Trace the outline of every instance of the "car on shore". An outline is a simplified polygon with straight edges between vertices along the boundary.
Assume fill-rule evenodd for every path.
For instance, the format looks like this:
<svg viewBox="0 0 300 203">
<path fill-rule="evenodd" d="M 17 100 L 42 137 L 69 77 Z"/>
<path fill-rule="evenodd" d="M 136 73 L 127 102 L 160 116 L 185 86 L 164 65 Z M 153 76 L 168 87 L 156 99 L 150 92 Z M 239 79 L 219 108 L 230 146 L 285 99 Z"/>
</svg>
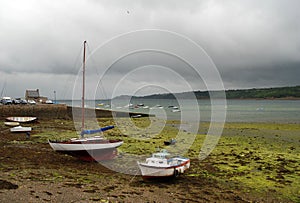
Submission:
<svg viewBox="0 0 300 203">
<path fill-rule="evenodd" d="M 1 103 L 4 105 L 11 105 L 12 104 L 12 100 L 11 97 L 4 97 L 1 99 Z"/>
<path fill-rule="evenodd" d="M 46 99 L 45 104 L 53 104 L 53 101 L 51 100 L 47 100 Z"/>
<path fill-rule="evenodd" d="M 35 105 L 37 103 L 33 100 L 28 100 L 27 103 L 31 105 Z"/>
<path fill-rule="evenodd" d="M 12 100 L 12 104 L 16 105 L 23 104 L 21 105 L 27 104 L 27 101 L 24 99 L 18 98 L 16 98 Z"/>
<path fill-rule="evenodd" d="M 20 104 L 24 105 L 28 104 L 27 100 L 23 99 L 21 99 Z"/>
</svg>

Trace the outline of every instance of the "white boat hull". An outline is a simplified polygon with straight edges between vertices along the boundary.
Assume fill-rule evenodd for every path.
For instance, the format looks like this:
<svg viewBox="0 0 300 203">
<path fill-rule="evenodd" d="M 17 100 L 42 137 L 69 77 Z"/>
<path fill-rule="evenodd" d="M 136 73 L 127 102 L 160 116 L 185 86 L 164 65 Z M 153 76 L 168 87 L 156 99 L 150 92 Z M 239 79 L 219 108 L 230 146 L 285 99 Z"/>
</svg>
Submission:
<svg viewBox="0 0 300 203">
<path fill-rule="evenodd" d="M 49 142 L 50 145 L 54 151 L 73 151 L 90 150 L 94 150 L 105 149 L 116 148 L 122 145 L 123 143 L 123 141 L 118 142 L 114 143 L 104 143 L 106 144 L 93 143 L 83 144 L 85 143 L 77 144 L 61 143 Z"/>
<path fill-rule="evenodd" d="M 19 122 L 5 122 L 3 123 L 7 126 L 19 126 L 20 125 Z"/>
<path fill-rule="evenodd" d="M 7 117 L 6 120 L 14 122 L 24 123 L 29 122 L 35 121 L 37 118 L 38 117 Z"/>
<path fill-rule="evenodd" d="M 141 173 L 141 174 L 144 179 L 159 178 L 177 177 L 179 175 L 185 172 L 190 166 L 190 160 L 188 160 L 183 163 L 179 165 L 173 166 L 167 166 L 163 167 L 155 166 L 150 166 L 145 163 L 138 163 Z"/>
<path fill-rule="evenodd" d="M 29 132 L 33 129 L 31 127 L 27 127 L 17 126 L 18 127 L 14 127 L 9 130 L 12 132 Z"/>
<path fill-rule="evenodd" d="M 108 160 L 112 159 L 117 156 L 117 147 L 121 146 L 123 143 L 123 141 L 117 140 L 111 141 L 105 140 L 102 138 L 93 137 L 95 138 L 79 139 L 71 139 L 70 141 L 60 142 L 52 141 L 48 141 L 53 150 L 61 153 L 70 155 L 84 161 L 95 161 Z"/>
</svg>

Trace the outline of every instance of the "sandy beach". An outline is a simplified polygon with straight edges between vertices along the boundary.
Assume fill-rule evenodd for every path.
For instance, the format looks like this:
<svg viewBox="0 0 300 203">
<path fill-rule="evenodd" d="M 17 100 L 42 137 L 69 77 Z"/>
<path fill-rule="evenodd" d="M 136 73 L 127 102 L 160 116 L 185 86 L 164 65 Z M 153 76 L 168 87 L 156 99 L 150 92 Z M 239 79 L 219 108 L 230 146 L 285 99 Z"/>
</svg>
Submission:
<svg viewBox="0 0 300 203">
<path fill-rule="evenodd" d="M 48 119 L 42 117 L 36 123 L 29 124 L 33 129 L 29 140 L 24 133 L 12 134 L 2 121 L 0 125 L 0 166 L 1 170 L 0 187 L 0 202 L 300 202 L 300 169 L 299 165 L 300 161 L 300 128 L 298 124 L 254 123 L 226 123 L 222 136 L 213 152 L 206 159 L 199 161 L 198 154 L 208 128 L 208 123 L 201 123 L 201 129 L 194 142 L 186 154 L 191 160 L 191 166 L 189 170 L 177 179 L 166 182 L 144 182 L 140 175 L 135 176 L 114 172 L 98 163 L 83 162 L 72 157 L 54 152 L 47 143 L 48 138 L 63 138 L 75 135 L 74 125 L 71 119 L 62 118 Z M 119 148 L 120 154 L 128 152 L 139 154 L 151 154 L 156 147 L 163 146 L 163 141 L 172 137 L 178 132 L 177 125 L 179 121 L 169 121 L 163 131 L 148 141 L 138 140 L 133 137 L 122 134 L 118 128 L 107 132 L 105 136 L 113 138 L 117 137 L 123 139 L 125 143 Z M 135 124 L 141 127 L 149 125 L 149 118 L 134 119 Z M 99 123 L 115 124 L 111 118 L 98 119 Z"/>
</svg>

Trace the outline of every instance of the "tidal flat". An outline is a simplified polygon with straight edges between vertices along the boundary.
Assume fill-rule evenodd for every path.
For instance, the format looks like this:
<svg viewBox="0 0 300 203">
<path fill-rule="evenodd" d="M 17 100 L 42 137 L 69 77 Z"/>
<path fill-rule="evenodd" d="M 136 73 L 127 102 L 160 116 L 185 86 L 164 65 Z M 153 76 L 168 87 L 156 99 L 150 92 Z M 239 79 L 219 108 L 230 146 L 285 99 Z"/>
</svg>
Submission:
<svg viewBox="0 0 300 203">
<path fill-rule="evenodd" d="M 116 172 L 105 167 L 99 163 L 82 162 L 72 157 L 54 152 L 47 143 L 47 139 L 66 139 L 77 136 L 72 119 L 41 119 L 38 123 L 29 124 L 33 129 L 29 140 L 25 134 L 11 134 L 9 128 L 0 122 L 0 167 L 1 171 L 0 186 L 0 202 L 142 202 L 300 202 L 300 124 L 258 123 L 225 123 L 222 135 L 210 154 L 204 159 L 198 159 L 209 128 L 209 123 L 201 123 L 197 135 L 185 130 L 179 130 L 180 121 L 161 121 L 155 118 L 141 118 L 129 119 L 123 118 L 116 120 L 107 118 L 98 120 L 100 126 L 115 125 L 114 129 L 105 132 L 104 136 L 108 138 L 116 138 L 124 140 L 124 144 L 118 149 L 120 158 L 128 154 L 149 156 L 159 148 L 165 148 L 176 153 L 176 147 L 185 151 L 183 155 L 191 159 L 191 166 L 189 170 L 177 179 L 166 182 L 144 182 L 139 175 L 133 175 Z M 164 146 L 164 141 L 174 138 L 178 141 L 171 147 Z"/>
</svg>

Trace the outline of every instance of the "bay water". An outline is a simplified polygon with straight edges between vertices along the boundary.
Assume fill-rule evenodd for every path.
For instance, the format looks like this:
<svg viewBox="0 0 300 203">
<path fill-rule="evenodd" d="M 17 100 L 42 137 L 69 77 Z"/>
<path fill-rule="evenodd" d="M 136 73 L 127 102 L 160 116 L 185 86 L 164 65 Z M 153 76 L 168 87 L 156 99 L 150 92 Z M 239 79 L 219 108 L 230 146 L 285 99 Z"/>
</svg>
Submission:
<svg viewBox="0 0 300 203">
<path fill-rule="evenodd" d="M 111 100 L 86 100 L 85 103 L 87 108 L 91 108 L 110 109 L 118 111 L 125 111 L 141 113 L 147 113 L 154 114 L 158 117 L 165 118 L 171 120 L 181 120 L 183 115 L 190 115 L 192 119 L 195 113 L 200 113 L 200 121 L 211 121 L 211 112 L 212 106 L 210 100 L 197 100 L 183 99 L 179 101 L 172 99 L 149 99 L 135 98 L 129 101 L 125 99 Z M 226 122 L 262 122 L 285 123 L 300 123 L 300 100 L 246 100 L 226 100 L 227 104 L 220 107 L 226 109 Z M 60 100 L 59 103 L 65 103 L 70 106 L 81 106 L 81 100 Z"/>
</svg>

